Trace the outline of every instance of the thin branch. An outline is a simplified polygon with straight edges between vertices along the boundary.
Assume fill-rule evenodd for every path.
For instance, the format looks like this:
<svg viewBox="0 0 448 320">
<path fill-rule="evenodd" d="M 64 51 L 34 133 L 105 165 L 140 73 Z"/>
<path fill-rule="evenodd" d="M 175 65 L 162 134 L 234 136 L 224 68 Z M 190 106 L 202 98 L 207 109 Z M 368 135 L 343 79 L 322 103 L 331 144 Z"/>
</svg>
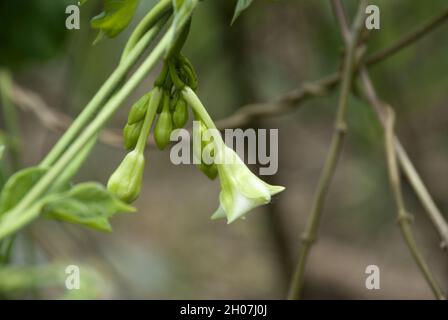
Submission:
<svg viewBox="0 0 448 320">
<path fill-rule="evenodd" d="M 442 214 L 435 203 L 416 170 L 407 153 L 396 135 L 394 138 L 394 145 L 401 167 L 413 189 L 425 209 L 425 211 L 439 235 L 441 242 L 441 248 L 448 252 L 447 248 L 448 240 L 448 225 Z M 372 84 L 366 67 L 362 66 L 360 70 L 360 75 L 364 93 L 364 99 L 369 103 L 376 113 L 382 126 L 385 127 L 387 110 L 385 109 L 380 101 Z"/>
<path fill-rule="evenodd" d="M 331 4 L 334 16 L 336 17 L 336 21 L 338 24 L 341 35 L 345 44 L 347 44 L 351 41 L 352 33 L 349 27 L 349 25 L 345 22 L 349 20 L 348 19 L 345 11 L 343 7 L 339 1 L 337 1 L 331 0 Z"/>
<path fill-rule="evenodd" d="M 268 103 L 258 103 L 245 106 L 229 117 L 218 121 L 218 128 L 230 128 L 241 127 L 247 125 L 254 119 L 262 117 L 280 115 L 285 113 L 294 111 L 304 102 L 311 98 L 325 95 L 335 88 L 341 80 L 341 72 L 337 72 L 312 82 L 308 82 L 302 85 L 301 87 L 291 91 L 279 99 Z M 391 45 L 372 54 L 367 56 L 364 63 L 369 66 L 375 65 L 391 57 L 400 51 L 408 47 L 439 27 L 448 20 L 448 7 L 443 13 L 434 17 L 415 30 L 404 36 Z"/>
<path fill-rule="evenodd" d="M 300 250 L 298 263 L 292 281 L 288 296 L 289 299 L 299 299 L 302 291 L 306 262 L 312 245 L 315 241 L 329 187 L 344 143 L 346 132 L 346 118 L 347 102 L 352 82 L 356 57 L 356 51 L 358 40 L 362 27 L 366 1 L 361 0 L 350 34 L 343 35 L 346 48 L 346 52 L 343 65 L 341 91 L 340 93 L 335 125 L 335 131 L 332 138 L 328 155 L 325 162 L 314 199 L 311 213 L 304 233 L 302 237 L 302 245 Z M 341 12 L 335 12 L 337 16 Z"/>
<path fill-rule="evenodd" d="M 402 169 L 424 208 L 441 239 L 440 247 L 448 253 L 448 225 L 446 221 L 423 182 L 410 159 L 406 151 L 398 139 L 397 137 L 395 140 L 395 149 Z"/>
<path fill-rule="evenodd" d="M 395 115 L 393 110 L 388 106 L 382 105 L 385 111 L 385 141 L 389 178 L 391 187 L 396 205 L 398 221 L 401 230 L 406 243 L 416 263 L 437 299 L 441 300 L 445 300 L 445 297 L 439 285 L 430 271 L 423 256 L 419 250 L 415 241 L 411 225 L 412 219 L 405 206 L 404 200 L 402 192 L 400 176 L 397 161 L 395 149 L 395 140 L 394 129 Z"/>
<path fill-rule="evenodd" d="M 404 48 L 417 41 L 427 34 L 443 24 L 448 18 L 448 9 L 445 9 L 442 13 L 434 17 L 429 21 L 425 23 L 412 32 L 404 36 L 394 44 L 369 56 L 366 61 L 368 65 L 375 64 L 391 56 L 400 51 Z"/>
<path fill-rule="evenodd" d="M 411 225 L 411 220 L 410 216 L 407 212 L 405 205 L 401 187 L 401 182 L 397 162 L 395 148 L 395 143 L 397 139 L 394 133 L 395 116 L 393 110 L 380 101 L 371 82 L 365 65 L 361 64 L 361 77 L 367 97 L 373 108 L 377 113 L 383 125 L 385 132 L 385 140 L 387 159 L 389 178 L 395 201 L 397 207 L 398 217 L 398 221 L 406 243 L 417 265 L 430 286 L 436 298 L 441 300 L 445 299 L 443 292 L 430 271 L 422 255 L 418 249 L 413 236 Z M 343 6 L 341 0 L 332 0 L 335 7 L 340 8 L 335 13 L 340 21 L 340 25 L 347 25 L 347 20 L 345 16 Z"/>
</svg>

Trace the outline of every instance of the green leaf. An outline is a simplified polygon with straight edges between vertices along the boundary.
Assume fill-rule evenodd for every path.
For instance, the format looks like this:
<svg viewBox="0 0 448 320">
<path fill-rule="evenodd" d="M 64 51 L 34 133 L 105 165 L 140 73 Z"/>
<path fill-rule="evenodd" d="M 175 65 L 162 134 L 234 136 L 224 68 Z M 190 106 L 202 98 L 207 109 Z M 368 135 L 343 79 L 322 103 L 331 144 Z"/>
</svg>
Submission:
<svg viewBox="0 0 448 320">
<path fill-rule="evenodd" d="M 238 0 L 235 10 L 233 18 L 231 24 L 233 24 L 242 12 L 245 10 L 252 4 L 253 0 Z"/>
<path fill-rule="evenodd" d="M 4 145 L 0 145 L 0 161 L 2 158 L 4 153 L 5 147 Z"/>
<path fill-rule="evenodd" d="M 42 168 L 38 167 L 30 167 L 17 172 L 9 178 L 4 187 L 0 196 L 0 216 L 7 211 L 14 207 L 26 194 L 42 176 L 46 173 L 47 169 Z"/>
<path fill-rule="evenodd" d="M 101 39 L 103 35 L 105 35 L 110 38 L 112 38 L 116 36 L 128 26 L 132 19 L 136 10 L 138 4 L 138 0 L 104 0 L 104 11 L 98 15 L 91 19 L 91 24 L 92 28 L 101 30 L 95 42 Z"/>
<path fill-rule="evenodd" d="M 110 193 L 101 185 L 97 183 L 83 183 L 75 186 L 69 191 L 56 195 L 48 199 L 42 210 L 43 215 L 48 218 L 55 219 L 86 226 L 103 231 L 111 231 L 111 227 L 108 221 L 108 219 L 119 212 L 133 212 L 135 209 L 121 201 Z"/>
</svg>

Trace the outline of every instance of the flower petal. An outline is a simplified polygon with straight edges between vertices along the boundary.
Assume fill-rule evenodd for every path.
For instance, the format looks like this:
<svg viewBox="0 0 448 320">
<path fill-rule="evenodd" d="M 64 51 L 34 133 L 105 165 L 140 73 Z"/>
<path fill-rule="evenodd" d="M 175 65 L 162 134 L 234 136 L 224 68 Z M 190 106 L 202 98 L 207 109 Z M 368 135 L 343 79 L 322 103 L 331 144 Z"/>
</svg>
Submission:
<svg viewBox="0 0 448 320">
<path fill-rule="evenodd" d="M 226 217 L 227 216 L 225 211 L 221 205 L 220 204 L 218 208 L 211 217 L 211 220 L 225 219 Z"/>
<path fill-rule="evenodd" d="M 252 173 L 249 169 L 239 157 L 236 152 L 222 143 L 221 147 L 217 148 L 218 156 L 223 162 L 217 163 L 217 166 L 221 182 L 220 205 L 216 212 L 213 214 L 212 219 L 218 219 L 227 217 L 227 222 L 231 223 L 240 218 L 243 218 L 248 212 L 257 207 L 271 202 L 271 196 L 284 190 L 285 188 L 281 186 L 274 186 L 265 182 Z"/>
<path fill-rule="evenodd" d="M 238 219 L 243 217 L 250 211 L 255 208 L 259 206 L 268 203 L 262 199 L 251 199 L 246 197 L 241 193 L 235 190 L 233 194 L 233 201 L 232 206 L 230 210 L 226 210 L 228 224 L 232 223 Z"/>
</svg>

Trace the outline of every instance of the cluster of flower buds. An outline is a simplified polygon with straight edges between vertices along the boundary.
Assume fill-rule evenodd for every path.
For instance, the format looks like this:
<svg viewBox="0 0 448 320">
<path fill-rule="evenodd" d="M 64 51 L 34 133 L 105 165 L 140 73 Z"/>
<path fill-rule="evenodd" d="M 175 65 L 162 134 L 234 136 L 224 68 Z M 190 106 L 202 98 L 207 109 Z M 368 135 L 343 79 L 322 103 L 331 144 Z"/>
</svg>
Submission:
<svg viewBox="0 0 448 320">
<path fill-rule="evenodd" d="M 155 82 L 154 88 L 148 93 L 143 96 L 131 107 L 126 124 L 123 130 L 124 146 L 129 152 L 116 170 L 111 176 L 108 182 L 108 189 L 123 201 L 130 203 L 136 200 L 140 192 L 145 162 L 144 152 L 149 133 L 156 115 L 158 115 L 154 129 L 154 139 L 159 149 L 163 150 L 170 142 L 170 136 L 173 130 L 185 126 L 189 117 L 188 105 L 181 95 L 181 90 L 186 86 L 196 89 L 198 85 L 196 74 L 189 60 L 179 54 L 175 58 L 171 58 L 165 62 L 164 67 Z"/>
<path fill-rule="evenodd" d="M 193 109 L 194 119 L 200 123 L 198 133 L 201 143 L 197 144 L 193 143 L 194 158 L 201 159 L 197 167 L 208 177 L 212 180 L 219 176 L 221 182 L 220 205 L 217 211 L 213 214 L 212 219 L 226 218 L 229 223 L 245 216 L 250 210 L 270 202 L 272 196 L 284 190 L 284 187 L 269 185 L 252 173 L 234 151 L 226 146 L 220 135 L 210 141 L 202 137 L 208 129 L 216 129 L 215 124 L 208 114 L 195 92 L 198 85 L 197 78 L 191 63 L 184 57 L 179 54 L 175 58 L 171 58 L 166 61 L 153 89 L 137 101 L 132 107 L 128 116 L 128 121 L 123 131 L 125 148 L 130 151 L 116 170 L 111 176 L 108 183 L 108 189 L 122 200 L 128 203 L 133 202 L 138 196 L 140 192 L 145 162 L 144 152 L 148 136 L 155 120 L 154 139 L 159 149 L 165 149 L 170 142 L 170 137 L 173 130 L 185 127 L 189 117 L 189 105 Z M 215 161 L 211 162 L 204 158 L 204 154 L 208 154 Z"/>
<path fill-rule="evenodd" d="M 189 116 L 188 106 L 186 102 L 180 94 L 181 90 L 187 85 L 196 91 L 198 84 L 196 74 L 189 60 L 181 55 L 167 61 L 159 77 L 156 81 L 156 85 L 162 87 L 164 92 L 164 97 L 158 109 L 159 115 L 154 130 L 154 139 L 159 149 L 163 150 L 170 142 L 170 135 L 174 129 L 183 128 L 187 123 Z"/>
</svg>

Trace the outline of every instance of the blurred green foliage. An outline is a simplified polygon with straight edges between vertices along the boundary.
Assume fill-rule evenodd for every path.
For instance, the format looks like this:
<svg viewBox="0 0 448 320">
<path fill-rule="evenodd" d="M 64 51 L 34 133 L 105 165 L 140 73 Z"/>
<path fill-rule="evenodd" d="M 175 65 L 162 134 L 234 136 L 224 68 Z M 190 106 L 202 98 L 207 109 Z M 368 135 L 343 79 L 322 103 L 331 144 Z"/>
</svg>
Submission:
<svg viewBox="0 0 448 320">
<path fill-rule="evenodd" d="M 66 20 L 65 8 L 72 1 L 66 0 L 2 0 L 0 3 L 0 66 L 11 68 L 17 68 L 26 64 L 35 63 L 47 60 L 51 58 L 56 54 L 61 52 L 68 34 L 65 28 L 65 18 Z"/>
</svg>

